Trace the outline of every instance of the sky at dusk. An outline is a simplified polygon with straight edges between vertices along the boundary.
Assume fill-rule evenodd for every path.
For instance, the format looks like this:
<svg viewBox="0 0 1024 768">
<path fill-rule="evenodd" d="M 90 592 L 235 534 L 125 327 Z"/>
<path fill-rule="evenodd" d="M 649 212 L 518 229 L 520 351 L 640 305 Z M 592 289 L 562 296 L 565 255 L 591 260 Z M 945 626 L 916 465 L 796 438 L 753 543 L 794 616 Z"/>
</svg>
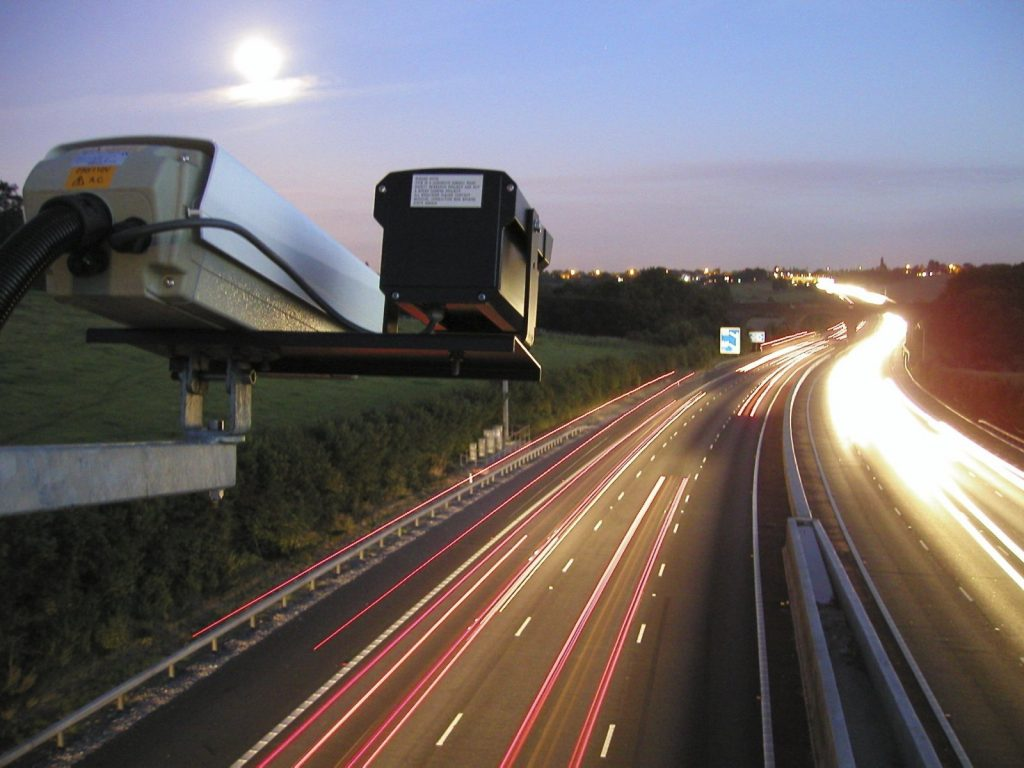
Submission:
<svg viewBox="0 0 1024 768">
<path fill-rule="evenodd" d="M 20 185 L 49 149 L 64 142 L 128 135 L 183 135 L 214 140 L 365 261 L 379 265 L 380 230 L 372 216 L 374 184 L 392 170 L 425 167 L 480 167 L 506 170 L 519 184 L 554 236 L 553 268 L 617 270 L 654 265 L 685 269 L 784 265 L 837 268 L 936 261 L 985 263 L 1024 261 L 1024 2 L 994 2 L 512 2 L 216 2 L 0 0 L 0 47 L 4 52 L 0 91 L 0 178 Z M 237 47 L 251 38 L 265 41 L 254 61 L 236 63 Z"/>
</svg>

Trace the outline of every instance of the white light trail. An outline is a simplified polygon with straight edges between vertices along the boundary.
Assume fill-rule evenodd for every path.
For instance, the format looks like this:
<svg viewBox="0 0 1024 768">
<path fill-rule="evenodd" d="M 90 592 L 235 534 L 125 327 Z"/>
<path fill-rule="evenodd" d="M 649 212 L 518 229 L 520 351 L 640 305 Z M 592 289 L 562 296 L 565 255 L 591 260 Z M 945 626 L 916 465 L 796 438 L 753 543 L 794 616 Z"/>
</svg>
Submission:
<svg viewBox="0 0 1024 768">
<path fill-rule="evenodd" d="M 746 373 L 765 365 L 785 360 L 795 355 L 800 355 L 804 354 L 808 346 L 817 343 L 813 340 L 801 342 L 797 344 L 776 350 L 736 369 L 740 373 Z"/>
<path fill-rule="evenodd" d="M 877 329 L 836 363 L 828 379 L 829 410 L 837 433 L 850 444 L 872 454 L 872 464 L 884 463 L 919 500 L 922 507 L 946 514 L 962 527 L 969 537 L 1016 586 L 1024 592 L 1024 548 L 972 499 L 962 483 L 975 483 L 975 478 L 1000 489 L 1024 508 L 1024 473 L 990 453 L 945 423 L 933 418 L 909 400 L 889 376 L 886 367 L 893 354 L 903 345 L 907 322 L 895 315 L 886 313 Z M 985 538 L 979 528 L 1001 544 L 1007 556 Z"/>
<path fill-rule="evenodd" d="M 820 278 L 817 282 L 817 288 L 846 301 L 851 304 L 858 302 L 880 306 L 891 301 L 888 297 L 865 289 L 859 286 L 851 284 L 837 283 L 831 278 Z"/>
</svg>

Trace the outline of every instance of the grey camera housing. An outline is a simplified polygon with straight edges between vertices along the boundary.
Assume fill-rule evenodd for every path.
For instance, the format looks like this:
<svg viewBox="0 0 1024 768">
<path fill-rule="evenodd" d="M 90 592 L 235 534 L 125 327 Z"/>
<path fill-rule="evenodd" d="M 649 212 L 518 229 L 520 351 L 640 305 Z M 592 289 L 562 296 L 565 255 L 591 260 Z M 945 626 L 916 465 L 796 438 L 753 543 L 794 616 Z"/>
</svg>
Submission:
<svg viewBox="0 0 1024 768">
<path fill-rule="evenodd" d="M 354 328 L 380 332 L 385 304 L 376 273 L 328 235 L 215 143 L 191 138 L 138 136 L 99 139 L 61 145 L 52 150 L 31 172 L 24 186 L 25 212 L 32 217 L 49 198 L 86 191 L 101 198 L 110 209 L 114 223 L 133 218 L 149 224 L 189 217 L 225 219 L 244 227 L 272 249 Z M 73 275 L 64 256 L 47 272 L 47 291 L 58 299 L 135 328 L 195 328 L 309 331 L 341 330 L 289 276 L 246 240 L 230 231 L 207 228 L 196 231 L 178 231 L 156 235 L 144 253 L 109 253 L 109 267 L 95 275 Z"/>
</svg>

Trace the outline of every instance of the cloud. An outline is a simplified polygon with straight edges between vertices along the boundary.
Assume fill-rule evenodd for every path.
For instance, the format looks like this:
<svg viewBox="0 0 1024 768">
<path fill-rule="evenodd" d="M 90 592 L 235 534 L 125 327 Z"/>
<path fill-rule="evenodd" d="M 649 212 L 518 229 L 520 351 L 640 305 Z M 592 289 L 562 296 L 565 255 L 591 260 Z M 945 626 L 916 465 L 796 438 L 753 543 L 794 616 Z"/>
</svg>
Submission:
<svg viewBox="0 0 1024 768">
<path fill-rule="evenodd" d="M 439 82 L 417 82 L 384 84 L 361 87 L 339 87 L 326 82 L 312 74 L 253 83 L 246 83 L 194 91 L 176 91 L 141 93 L 127 93 L 107 92 L 67 97 L 54 101 L 5 107 L 5 118 L 25 120 L 66 120 L 68 115 L 131 115 L 140 112 L 174 114 L 200 110 L 267 107 L 304 102 L 361 98 L 383 94 L 407 93 L 444 88 L 446 84 Z"/>
<path fill-rule="evenodd" d="M 317 80 L 311 76 L 280 78 L 247 83 L 208 91 L 198 94 L 197 104 L 208 103 L 212 105 L 226 104 L 250 107 L 270 106 L 312 99 L 318 96 Z"/>
<path fill-rule="evenodd" d="M 544 184 L 569 192 L 615 187 L 643 188 L 688 187 L 697 184 L 708 184 L 794 192 L 830 189 L 837 191 L 862 191 L 919 188 L 947 189 L 965 187 L 1014 185 L 1024 183 L 1024 166 L 925 165 L 813 161 L 801 162 L 777 161 L 749 162 L 674 164 L 631 171 L 612 171 L 582 175 L 567 175 L 537 180 Z"/>
</svg>

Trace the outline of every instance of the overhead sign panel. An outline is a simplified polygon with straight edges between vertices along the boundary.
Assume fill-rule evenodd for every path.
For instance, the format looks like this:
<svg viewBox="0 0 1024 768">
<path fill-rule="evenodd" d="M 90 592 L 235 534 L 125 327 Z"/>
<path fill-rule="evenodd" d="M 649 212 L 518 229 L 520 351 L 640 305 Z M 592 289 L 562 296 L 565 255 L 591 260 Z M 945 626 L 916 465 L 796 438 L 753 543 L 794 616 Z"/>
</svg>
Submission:
<svg viewBox="0 0 1024 768">
<path fill-rule="evenodd" d="M 724 354 L 739 355 L 741 344 L 741 328 L 737 327 L 720 327 L 720 354 Z"/>
</svg>

